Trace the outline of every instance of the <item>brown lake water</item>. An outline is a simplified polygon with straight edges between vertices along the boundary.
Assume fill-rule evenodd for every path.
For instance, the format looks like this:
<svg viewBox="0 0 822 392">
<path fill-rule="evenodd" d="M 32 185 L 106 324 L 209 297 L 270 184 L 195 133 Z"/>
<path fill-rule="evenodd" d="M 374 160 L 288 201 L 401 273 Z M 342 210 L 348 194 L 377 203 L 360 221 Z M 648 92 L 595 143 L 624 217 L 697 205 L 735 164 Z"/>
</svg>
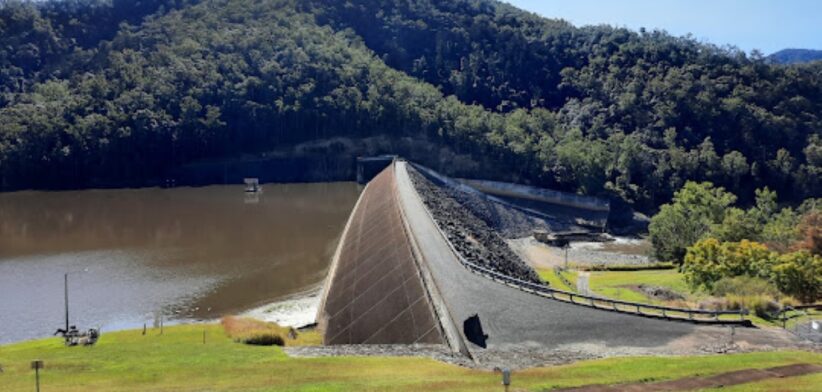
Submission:
<svg viewBox="0 0 822 392">
<path fill-rule="evenodd" d="M 337 242 L 360 191 L 356 183 L 324 183 L 320 184 L 265 184 L 261 194 L 245 195 L 242 186 L 214 186 L 198 188 L 69 191 L 65 192 L 17 192 L 0 194 L 0 343 L 51 335 L 56 328 L 64 326 L 64 273 L 69 273 L 70 319 L 80 329 L 100 327 L 105 330 L 150 326 L 162 318 L 168 322 L 187 320 L 207 320 L 248 310 L 319 286 L 324 278 Z"/>
</svg>

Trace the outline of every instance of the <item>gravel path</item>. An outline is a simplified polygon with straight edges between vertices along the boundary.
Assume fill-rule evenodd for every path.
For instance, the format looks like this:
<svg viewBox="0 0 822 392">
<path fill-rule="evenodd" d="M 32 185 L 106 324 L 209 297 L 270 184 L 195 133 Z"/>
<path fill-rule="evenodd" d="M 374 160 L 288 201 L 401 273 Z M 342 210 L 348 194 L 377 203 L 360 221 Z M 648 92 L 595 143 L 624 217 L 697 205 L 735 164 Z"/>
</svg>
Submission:
<svg viewBox="0 0 822 392">
<path fill-rule="evenodd" d="M 535 367 L 567 364 L 582 360 L 598 359 L 602 357 L 583 350 L 547 350 L 543 348 L 526 345 L 511 345 L 501 349 L 491 349 L 474 353 L 472 359 L 460 354 L 455 354 L 446 345 L 337 345 L 333 346 L 287 347 L 282 349 L 288 356 L 306 358 L 343 356 L 412 357 L 423 357 L 464 367 L 482 369 L 492 369 L 496 367 L 507 367 L 513 370 L 525 369 Z"/>
</svg>

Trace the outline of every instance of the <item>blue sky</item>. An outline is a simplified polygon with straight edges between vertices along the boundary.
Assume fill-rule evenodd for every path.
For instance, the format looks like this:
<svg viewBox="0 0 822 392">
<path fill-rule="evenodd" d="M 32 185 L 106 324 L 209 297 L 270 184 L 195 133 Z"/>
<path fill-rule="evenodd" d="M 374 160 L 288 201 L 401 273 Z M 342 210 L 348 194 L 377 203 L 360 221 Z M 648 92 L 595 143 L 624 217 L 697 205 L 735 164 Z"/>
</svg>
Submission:
<svg viewBox="0 0 822 392">
<path fill-rule="evenodd" d="M 576 25 L 609 24 L 638 30 L 641 26 L 651 30 L 657 28 L 678 36 L 690 33 L 697 39 L 719 45 L 731 44 L 749 52 L 756 48 L 767 54 L 786 48 L 822 49 L 822 0 L 598 0 L 504 0 L 511 4 L 547 17 L 564 19 Z"/>
</svg>

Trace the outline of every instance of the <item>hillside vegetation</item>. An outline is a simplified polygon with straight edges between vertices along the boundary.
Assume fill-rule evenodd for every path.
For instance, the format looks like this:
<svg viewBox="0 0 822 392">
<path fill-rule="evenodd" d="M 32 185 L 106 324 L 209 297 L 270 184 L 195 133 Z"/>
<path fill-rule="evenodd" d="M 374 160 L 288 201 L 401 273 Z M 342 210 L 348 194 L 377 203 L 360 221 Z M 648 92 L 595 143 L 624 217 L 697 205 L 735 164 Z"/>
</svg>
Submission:
<svg viewBox="0 0 822 392">
<path fill-rule="evenodd" d="M 262 152 L 300 142 L 336 136 L 358 137 L 376 135 L 415 137 L 496 163 L 498 171 L 488 176 L 621 199 L 648 211 L 669 200 L 686 180 L 709 181 L 747 195 L 766 185 L 793 202 L 822 192 L 822 64 L 775 66 L 760 57 L 654 31 L 637 32 L 604 26 L 579 28 L 562 21 L 543 18 L 491 0 L 355 0 L 343 2 L 327 0 L 153 0 L 144 2 L 79 0 L 30 3 L 6 0 L 0 3 L 0 182 L 2 189 L 83 187 L 101 184 L 139 184 L 159 178 L 180 165 L 194 161 Z"/>
</svg>

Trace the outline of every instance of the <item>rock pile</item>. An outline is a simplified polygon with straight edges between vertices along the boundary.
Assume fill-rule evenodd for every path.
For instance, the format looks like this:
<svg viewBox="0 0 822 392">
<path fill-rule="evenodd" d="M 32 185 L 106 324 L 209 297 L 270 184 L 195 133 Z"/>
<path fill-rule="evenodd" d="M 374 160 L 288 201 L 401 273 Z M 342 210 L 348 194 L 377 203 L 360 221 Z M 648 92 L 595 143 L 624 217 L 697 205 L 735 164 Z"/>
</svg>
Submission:
<svg viewBox="0 0 822 392">
<path fill-rule="evenodd" d="M 434 184 L 414 169 L 409 167 L 409 174 L 418 192 L 440 228 L 461 255 L 470 262 L 484 267 L 499 273 L 525 281 L 542 283 L 535 271 L 522 261 L 509 247 L 505 241 L 499 234 L 452 197 L 445 189 Z"/>
</svg>

